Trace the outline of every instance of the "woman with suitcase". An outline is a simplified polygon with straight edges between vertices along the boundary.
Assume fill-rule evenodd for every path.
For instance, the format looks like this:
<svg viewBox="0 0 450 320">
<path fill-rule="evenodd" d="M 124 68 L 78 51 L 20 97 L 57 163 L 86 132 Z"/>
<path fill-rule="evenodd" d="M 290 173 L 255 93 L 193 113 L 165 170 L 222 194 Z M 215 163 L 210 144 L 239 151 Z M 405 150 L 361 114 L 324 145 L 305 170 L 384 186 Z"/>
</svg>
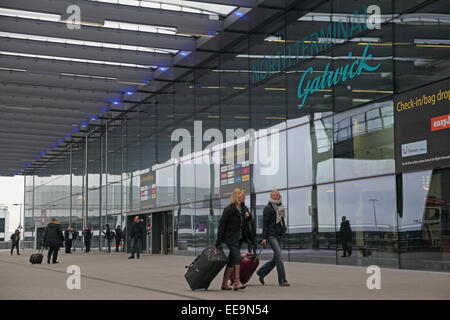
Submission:
<svg viewBox="0 0 450 320">
<path fill-rule="evenodd" d="M 264 209 L 263 214 L 263 239 L 262 244 L 264 247 L 268 241 L 274 253 L 273 259 L 263 265 L 257 272 L 260 282 L 264 285 L 264 278 L 271 272 L 274 267 L 276 267 L 278 275 L 278 281 L 280 286 L 288 287 L 290 285 L 286 279 L 286 276 L 284 266 L 281 255 L 282 255 L 281 249 L 282 239 L 286 231 L 286 226 L 284 220 L 285 212 L 280 193 L 276 190 L 272 190 L 269 202 Z"/>
<path fill-rule="evenodd" d="M 216 244 L 216 248 L 221 248 L 223 242 L 226 244 L 230 251 L 227 265 L 225 270 L 221 290 L 229 290 L 233 289 L 227 284 L 233 271 L 235 280 L 232 288 L 236 291 L 239 289 L 244 289 L 246 286 L 241 283 L 240 278 L 240 264 L 241 260 L 240 253 L 240 243 L 242 243 L 243 235 L 243 228 L 245 216 L 244 215 L 239 198 L 242 192 L 240 188 L 233 189 L 230 199 L 230 204 L 225 208 L 219 221 L 218 234 Z"/>
</svg>

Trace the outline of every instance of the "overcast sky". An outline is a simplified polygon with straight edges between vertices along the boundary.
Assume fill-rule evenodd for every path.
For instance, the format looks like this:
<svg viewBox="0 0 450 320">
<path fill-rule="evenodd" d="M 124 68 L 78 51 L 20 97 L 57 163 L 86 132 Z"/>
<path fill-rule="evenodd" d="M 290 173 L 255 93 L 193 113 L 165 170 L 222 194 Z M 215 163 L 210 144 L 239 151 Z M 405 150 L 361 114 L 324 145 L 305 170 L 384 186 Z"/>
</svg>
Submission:
<svg viewBox="0 0 450 320">
<path fill-rule="evenodd" d="M 19 225 L 20 217 L 20 206 L 14 206 L 11 204 L 18 203 L 23 203 L 24 199 L 24 180 L 23 176 L 7 177 L 0 177 L 0 204 L 7 205 L 10 213 L 9 217 L 9 224 L 8 229 L 12 232 Z"/>
</svg>

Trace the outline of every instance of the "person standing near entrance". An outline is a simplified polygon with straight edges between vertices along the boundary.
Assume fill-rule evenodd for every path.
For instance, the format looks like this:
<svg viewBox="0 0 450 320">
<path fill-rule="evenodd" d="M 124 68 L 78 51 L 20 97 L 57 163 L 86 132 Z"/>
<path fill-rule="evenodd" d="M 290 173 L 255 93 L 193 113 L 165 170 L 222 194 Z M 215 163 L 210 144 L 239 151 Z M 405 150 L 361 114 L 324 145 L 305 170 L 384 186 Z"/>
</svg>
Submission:
<svg viewBox="0 0 450 320">
<path fill-rule="evenodd" d="M 115 230 L 116 246 L 116 252 L 119 252 L 119 248 L 123 235 L 123 231 L 122 233 L 121 227 L 122 226 L 118 225 Z"/>
<path fill-rule="evenodd" d="M 144 236 L 144 234 L 145 230 L 145 226 L 144 219 L 140 218 L 139 224 L 140 222 L 141 226 L 141 228 Z M 140 248 L 141 253 L 143 252 L 144 244 L 144 237 L 143 235 L 141 241 L 141 248 L 140 246 L 141 250 Z"/>
<path fill-rule="evenodd" d="M 58 253 L 60 247 L 65 238 L 62 232 L 59 222 L 56 218 L 53 218 L 51 222 L 47 226 L 44 231 L 43 235 L 43 239 L 42 241 L 45 246 L 49 248 L 47 259 L 47 263 L 50 263 L 50 259 L 52 258 L 52 263 L 57 263 Z"/>
<path fill-rule="evenodd" d="M 69 253 L 70 255 L 71 251 L 72 244 L 73 238 L 73 229 L 70 227 L 69 226 L 65 232 L 64 231 L 65 245 L 65 253 Z"/>
<path fill-rule="evenodd" d="M 132 224 L 130 232 L 131 246 L 132 253 L 130 257 L 127 258 L 130 259 L 134 259 L 135 253 L 137 254 L 137 259 L 139 259 L 140 258 L 141 248 L 142 241 L 144 233 L 144 228 L 143 224 L 139 221 L 139 217 L 135 215 L 134 221 Z"/>
<path fill-rule="evenodd" d="M 72 228 L 73 239 L 72 244 L 73 242 L 73 251 L 77 251 L 75 250 L 76 248 L 76 240 L 78 236 L 78 231 L 79 230 L 75 229 Z"/>
<path fill-rule="evenodd" d="M 110 253 L 111 245 L 111 231 L 109 225 L 110 224 L 107 224 L 105 225 L 106 229 L 105 231 L 102 230 L 103 235 L 104 233 L 104 238 L 106 239 L 107 243 L 108 253 Z"/>
<path fill-rule="evenodd" d="M 342 257 L 350 257 L 352 254 L 352 248 L 351 244 L 352 240 L 352 231 L 351 229 L 349 220 L 346 220 L 346 216 L 342 216 L 342 221 L 340 227 L 339 233 L 342 244 L 343 249 L 343 253 Z"/>
<path fill-rule="evenodd" d="M 11 235 L 10 239 L 12 242 L 11 251 L 11 255 L 13 255 L 14 246 L 15 248 L 16 246 L 17 255 L 20 255 L 19 250 L 20 232 L 17 228 L 14 233 Z"/>
<path fill-rule="evenodd" d="M 262 245 L 265 246 L 268 241 L 274 253 L 273 259 L 263 265 L 257 272 L 260 281 L 263 285 L 265 284 L 264 279 L 272 270 L 276 265 L 278 276 L 278 281 L 280 286 L 290 286 L 286 278 L 281 249 L 282 239 L 286 231 L 286 228 L 284 220 L 285 212 L 280 193 L 276 190 L 271 191 L 271 197 L 263 212 L 263 238 Z"/>
<path fill-rule="evenodd" d="M 86 246 L 85 252 L 88 253 L 90 252 L 91 242 L 92 236 L 92 232 L 90 228 L 86 225 L 85 228 L 82 233 L 84 236 L 85 247 Z"/>
</svg>

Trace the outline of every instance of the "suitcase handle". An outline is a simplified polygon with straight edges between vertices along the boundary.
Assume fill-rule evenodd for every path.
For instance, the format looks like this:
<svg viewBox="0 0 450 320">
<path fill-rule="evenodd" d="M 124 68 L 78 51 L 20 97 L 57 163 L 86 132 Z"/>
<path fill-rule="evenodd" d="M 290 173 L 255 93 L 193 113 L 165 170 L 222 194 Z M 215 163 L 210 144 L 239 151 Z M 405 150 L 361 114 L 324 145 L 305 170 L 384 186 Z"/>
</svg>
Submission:
<svg viewBox="0 0 450 320">
<path fill-rule="evenodd" d="M 258 259 L 261 253 L 265 246 L 262 246 L 259 251 L 254 260 L 253 263 L 255 263 L 256 259 Z"/>
</svg>

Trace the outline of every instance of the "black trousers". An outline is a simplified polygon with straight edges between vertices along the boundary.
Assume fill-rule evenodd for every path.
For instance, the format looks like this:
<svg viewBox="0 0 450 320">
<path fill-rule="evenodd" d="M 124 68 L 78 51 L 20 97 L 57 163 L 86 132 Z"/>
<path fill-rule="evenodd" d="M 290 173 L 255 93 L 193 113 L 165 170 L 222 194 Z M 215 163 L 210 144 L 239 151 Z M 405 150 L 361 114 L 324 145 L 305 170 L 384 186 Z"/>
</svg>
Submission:
<svg viewBox="0 0 450 320">
<path fill-rule="evenodd" d="M 108 253 L 109 252 L 111 252 L 111 240 L 107 240 Z"/>
<path fill-rule="evenodd" d="M 50 246 L 49 249 L 47 257 L 47 261 L 51 261 L 50 260 L 53 254 L 53 257 L 52 262 L 56 262 L 58 257 L 59 246 Z"/>
<path fill-rule="evenodd" d="M 72 241 L 73 240 L 66 240 L 65 243 L 65 253 L 71 253 Z"/>
<path fill-rule="evenodd" d="M 11 256 L 13 253 L 14 247 L 16 247 L 17 254 L 19 254 L 19 241 L 15 242 L 12 242 L 11 252 Z"/>
<path fill-rule="evenodd" d="M 119 248 L 121 241 L 122 240 L 117 241 L 116 239 L 116 252 L 119 252 Z"/>
<path fill-rule="evenodd" d="M 91 241 L 90 239 L 85 239 L 86 252 L 89 252 L 90 251 Z"/>
<path fill-rule="evenodd" d="M 345 257 L 347 256 L 351 256 L 352 252 L 351 242 L 349 241 L 343 241 L 343 256 Z"/>
</svg>

